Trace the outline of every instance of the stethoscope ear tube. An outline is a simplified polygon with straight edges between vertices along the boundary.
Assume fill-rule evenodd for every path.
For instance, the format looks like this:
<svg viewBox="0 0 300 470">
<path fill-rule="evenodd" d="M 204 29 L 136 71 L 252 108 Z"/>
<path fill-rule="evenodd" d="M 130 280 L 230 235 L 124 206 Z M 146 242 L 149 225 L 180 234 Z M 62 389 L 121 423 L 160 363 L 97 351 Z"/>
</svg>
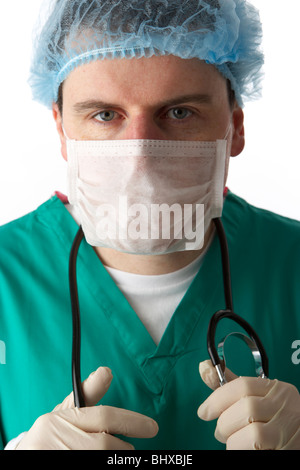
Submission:
<svg viewBox="0 0 300 470">
<path fill-rule="evenodd" d="M 219 240 L 221 251 L 222 266 L 223 276 L 224 292 L 226 307 L 227 310 L 233 310 L 232 290 L 231 283 L 230 262 L 229 257 L 229 253 L 227 240 L 225 232 L 221 218 L 215 218 L 213 220 Z"/>
<path fill-rule="evenodd" d="M 84 237 L 84 235 L 81 227 L 80 227 L 74 240 L 70 254 L 69 263 L 69 282 L 71 301 L 73 325 L 72 361 L 72 376 L 74 399 L 74 403 L 75 407 L 85 407 L 85 402 L 82 391 L 81 380 L 80 354 L 81 344 L 80 310 L 79 305 L 76 270 L 76 264 L 79 247 Z"/>
</svg>

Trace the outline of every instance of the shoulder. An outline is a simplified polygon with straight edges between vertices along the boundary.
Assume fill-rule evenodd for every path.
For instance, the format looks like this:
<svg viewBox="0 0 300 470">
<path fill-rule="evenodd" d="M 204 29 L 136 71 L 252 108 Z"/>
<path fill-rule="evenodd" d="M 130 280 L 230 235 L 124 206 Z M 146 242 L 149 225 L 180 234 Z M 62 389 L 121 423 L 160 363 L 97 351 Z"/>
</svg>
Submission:
<svg viewBox="0 0 300 470">
<path fill-rule="evenodd" d="M 229 193 L 226 199 L 223 216 L 224 224 L 227 235 L 229 245 L 239 261 L 249 265 L 256 264 L 259 269 L 263 271 L 264 267 L 269 269 L 270 265 L 284 269 L 291 274 L 294 278 L 299 277 L 300 269 L 300 222 L 277 214 L 267 210 L 255 207 L 236 195 Z"/>
<path fill-rule="evenodd" d="M 259 235 L 263 240 L 266 236 L 269 240 L 272 235 L 272 239 L 281 240 L 283 236 L 295 239 L 299 244 L 300 228 L 300 221 L 279 215 L 271 211 L 256 207 L 243 199 L 228 191 L 224 207 L 224 217 L 227 224 L 232 224 L 237 226 L 242 230 L 247 231 L 255 237 Z"/>
<path fill-rule="evenodd" d="M 18 229 L 22 231 L 27 228 L 28 229 L 32 229 L 35 224 L 39 223 L 40 218 L 46 211 L 55 209 L 55 207 L 60 201 L 54 196 L 42 204 L 36 209 L 27 214 L 4 225 L 0 226 L 0 237 L 4 238 L 14 232 L 18 232 Z"/>
<path fill-rule="evenodd" d="M 18 256 L 22 258 L 26 256 L 26 250 L 30 250 L 31 246 L 37 252 L 55 239 L 64 243 L 70 238 L 73 231 L 75 222 L 64 206 L 63 202 L 54 196 L 42 204 L 35 210 L 29 213 L 24 216 L 6 224 L 0 227 L 0 246 L 1 260 L 9 256 Z"/>
</svg>

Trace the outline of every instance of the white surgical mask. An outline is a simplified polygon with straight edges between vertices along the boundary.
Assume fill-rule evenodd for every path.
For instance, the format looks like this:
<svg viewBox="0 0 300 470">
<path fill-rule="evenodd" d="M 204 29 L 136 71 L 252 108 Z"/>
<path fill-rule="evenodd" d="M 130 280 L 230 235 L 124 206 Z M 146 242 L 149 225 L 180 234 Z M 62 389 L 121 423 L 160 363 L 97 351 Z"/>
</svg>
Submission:
<svg viewBox="0 0 300 470">
<path fill-rule="evenodd" d="M 68 168 L 68 193 L 69 201 L 77 210 L 86 240 L 92 246 L 112 248 L 119 251 L 135 254 L 162 254 L 187 250 L 197 250 L 202 248 L 205 234 L 213 218 L 222 216 L 223 194 L 227 155 L 227 143 L 225 139 L 214 142 L 186 141 L 128 140 L 100 141 L 77 141 L 67 139 Z"/>
</svg>

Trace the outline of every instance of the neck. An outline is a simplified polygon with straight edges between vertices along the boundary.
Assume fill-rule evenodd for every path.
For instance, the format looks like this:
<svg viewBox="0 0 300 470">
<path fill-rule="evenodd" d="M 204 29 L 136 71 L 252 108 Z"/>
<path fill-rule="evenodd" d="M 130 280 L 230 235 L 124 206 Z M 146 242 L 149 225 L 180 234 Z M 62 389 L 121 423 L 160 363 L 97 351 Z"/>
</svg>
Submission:
<svg viewBox="0 0 300 470">
<path fill-rule="evenodd" d="M 211 225 L 205 236 L 204 244 L 201 250 L 176 252 L 162 255 L 134 255 L 117 251 L 109 248 L 96 247 L 95 250 L 100 259 L 105 266 L 117 269 L 121 271 L 137 274 L 146 275 L 158 275 L 170 273 L 178 270 L 188 265 L 189 264 L 204 252 L 211 238 L 213 231 L 213 226 Z"/>
</svg>

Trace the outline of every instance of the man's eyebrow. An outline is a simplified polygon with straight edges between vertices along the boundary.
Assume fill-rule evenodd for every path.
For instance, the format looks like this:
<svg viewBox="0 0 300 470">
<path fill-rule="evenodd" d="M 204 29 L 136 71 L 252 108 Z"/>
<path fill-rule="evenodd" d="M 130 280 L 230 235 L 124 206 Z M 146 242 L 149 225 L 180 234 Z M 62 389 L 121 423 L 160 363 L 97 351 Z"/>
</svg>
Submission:
<svg viewBox="0 0 300 470">
<path fill-rule="evenodd" d="M 81 102 L 75 103 L 73 107 L 74 111 L 79 113 L 91 110 L 114 108 L 119 107 L 115 104 L 97 100 L 88 100 Z"/>
<path fill-rule="evenodd" d="M 177 105 L 181 103 L 188 103 L 207 104 L 211 103 L 212 99 L 211 95 L 207 94 L 193 94 L 189 95 L 184 95 L 173 98 L 175 99 L 166 100 L 163 104 L 164 106 L 168 106 Z"/>
<path fill-rule="evenodd" d="M 190 95 L 184 95 L 168 99 L 156 105 L 157 106 L 162 108 L 162 107 L 178 105 L 181 103 L 188 103 L 207 104 L 211 103 L 212 99 L 211 95 L 205 94 L 192 94 Z M 88 100 L 76 103 L 73 106 L 74 111 L 80 113 L 85 112 L 91 110 L 96 110 L 105 109 L 116 108 L 120 107 L 120 105 L 99 100 L 92 100 Z"/>
</svg>

